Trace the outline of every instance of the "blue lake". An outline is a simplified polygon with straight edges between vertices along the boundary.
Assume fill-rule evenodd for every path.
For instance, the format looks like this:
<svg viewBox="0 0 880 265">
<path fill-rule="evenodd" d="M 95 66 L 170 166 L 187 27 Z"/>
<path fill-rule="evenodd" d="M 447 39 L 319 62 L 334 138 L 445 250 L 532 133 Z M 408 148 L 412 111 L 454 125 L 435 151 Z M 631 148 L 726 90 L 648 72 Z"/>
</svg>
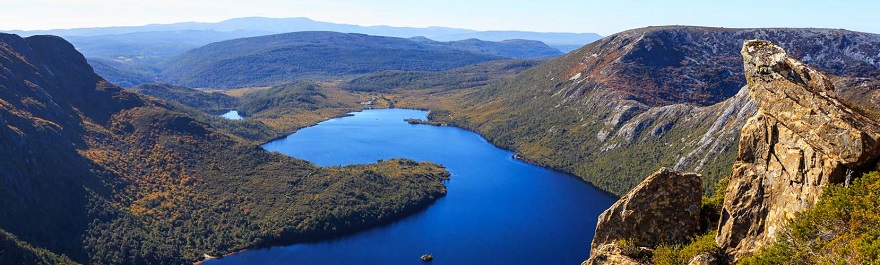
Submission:
<svg viewBox="0 0 880 265">
<path fill-rule="evenodd" d="M 458 128 L 407 124 L 405 118 L 425 118 L 427 112 L 401 109 L 383 109 L 357 112 L 351 116 L 329 120 L 312 127 L 302 129 L 286 138 L 265 144 L 264 148 L 308 160 L 323 166 L 369 163 L 375 163 L 378 159 L 407 158 L 419 161 L 430 161 L 444 165 L 452 175 L 447 183 L 448 193 L 425 210 L 388 225 L 325 241 L 247 251 L 203 263 L 208 264 L 365 264 L 434 264 L 579 264 L 588 257 L 598 215 L 617 199 L 570 175 L 531 165 L 512 158 L 513 153 L 493 146 L 478 134 Z M 434 256 L 434 262 L 424 263 L 418 258 L 427 252 Z"/>
<path fill-rule="evenodd" d="M 244 118 L 235 110 L 230 110 L 230 111 L 226 113 L 221 115 L 221 117 L 228 119 L 235 120 L 240 120 Z"/>
</svg>

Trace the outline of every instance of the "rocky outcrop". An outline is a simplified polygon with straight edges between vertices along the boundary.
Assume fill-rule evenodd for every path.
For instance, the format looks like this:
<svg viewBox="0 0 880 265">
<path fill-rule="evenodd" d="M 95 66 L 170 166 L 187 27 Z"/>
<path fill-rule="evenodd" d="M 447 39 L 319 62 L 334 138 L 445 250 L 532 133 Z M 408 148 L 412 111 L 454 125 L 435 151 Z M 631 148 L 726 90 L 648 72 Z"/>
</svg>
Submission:
<svg viewBox="0 0 880 265">
<path fill-rule="evenodd" d="M 818 200 L 824 187 L 831 183 L 840 183 L 853 176 L 859 176 L 859 172 L 873 168 L 880 153 L 880 126 L 855 109 L 848 107 L 837 99 L 832 82 L 819 72 L 790 57 L 782 48 L 765 41 L 752 40 L 745 42 L 741 52 L 744 59 L 745 73 L 750 89 L 750 96 L 758 106 L 758 113 L 748 120 L 741 133 L 738 156 L 733 168 L 723 207 L 717 243 L 735 257 L 747 256 L 772 243 L 788 218 L 794 217 L 795 213 L 811 208 Z"/>
<path fill-rule="evenodd" d="M 450 111 L 448 117 L 438 121 L 477 131 L 494 144 L 516 151 L 526 160 L 576 175 L 604 190 L 621 196 L 662 165 L 704 174 L 707 189 L 720 178 L 729 176 L 731 167 L 736 157 L 740 130 L 757 109 L 747 93 L 739 93 L 746 84 L 739 52 L 744 40 L 760 38 L 778 43 L 816 69 L 840 77 L 880 77 L 880 63 L 877 52 L 880 48 L 880 35 L 832 29 L 744 29 L 669 26 L 634 29 L 611 35 L 577 50 L 523 72 L 503 83 L 493 83 L 489 89 L 480 89 L 460 99 L 456 95 L 440 101 L 437 97 L 424 99 L 425 103 L 416 107 Z M 880 102 L 880 97 L 875 97 L 873 102 Z M 618 163 L 624 160 L 634 163 Z"/>
<path fill-rule="evenodd" d="M 639 265 L 644 263 L 637 258 L 640 257 L 648 257 L 652 249 L 642 247 L 628 246 L 621 246 L 615 243 L 611 243 L 609 244 L 605 244 L 592 251 L 590 258 L 582 263 L 582 265 L 601 265 L 605 264 L 626 265 Z"/>
<path fill-rule="evenodd" d="M 660 244 L 685 242 L 698 231 L 702 176 L 698 174 L 675 171 L 667 168 L 663 168 L 651 175 L 621 198 L 607 210 L 600 215 L 592 245 L 591 258 L 585 264 L 597 264 L 597 259 L 605 260 L 614 259 L 624 260 L 622 251 L 617 251 L 624 246 L 616 246 L 620 240 L 628 240 L 633 242 L 635 248 L 642 247 L 653 248 Z"/>
</svg>

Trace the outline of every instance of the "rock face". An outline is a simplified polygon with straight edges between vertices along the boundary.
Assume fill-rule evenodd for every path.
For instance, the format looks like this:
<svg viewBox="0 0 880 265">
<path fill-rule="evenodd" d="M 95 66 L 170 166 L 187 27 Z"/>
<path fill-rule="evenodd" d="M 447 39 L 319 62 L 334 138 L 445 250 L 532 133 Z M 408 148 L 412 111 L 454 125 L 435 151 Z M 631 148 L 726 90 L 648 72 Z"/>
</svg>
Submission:
<svg viewBox="0 0 880 265">
<path fill-rule="evenodd" d="M 620 240 L 631 240 L 638 247 L 645 247 L 652 248 L 662 243 L 677 243 L 686 241 L 698 231 L 699 225 L 699 212 L 701 200 L 701 188 L 702 176 L 698 174 L 675 171 L 667 168 L 663 168 L 651 175 L 621 198 L 600 216 L 592 246 L 591 258 L 587 263 L 594 262 L 598 259 L 608 259 L 615 256 L 619 256 L 620 251 L 611 251 L 621 246 L 614 246 Z"/>
<path fill-rule="evenodd" d="M 841 183 L 851 176 L 860 176 L 858 172 L 871 169 L 876 163 L 880 147 L 880 127 L 862 113 L 838 101 L 832 82 L 819 72 L 790 57 L 782 48 L 765 41 L 752 40 L 745 42 L 741 52 L 744 59 L 745 73 L 751 96 L 758 106 L 758 113 L 748 120 L 741 133 L 738 156 L 733 168 L 723 207 L 717 243 L 735 257 L 748 256 L 756 250 L 772 243 L 787 219 L 793 217 L 795 213 L 811 208 L 818 200 L 824 187 L 830 183 Z"/>
<path fill-rule="evenodd" d="M 494 144 L 517 151 L 526 160 L 574 174 L 603 189 L 621 196 L 662 165 L 703 174 L 707 189 L 720 178 L 729 176 L 731 165 L 735 160 L 740 131 L 747 119 L 755 114 L 755 107 L 747 92 L 739 94 L 745 84 L 740 51 L 743 41 L 757 38 L 770 40 L 787 48 L 789 52 L 819 70 L 840 77 L 880 77 L 880 63 L 877 52 L 880 48 L 880 35 L 832 29 L 741 29 L 668 26 L 634 29 L 611 35 L 577 50 L 520 73 L 511 80 L 471 94 L 458 109 L 445 103 L 423 107 L 435 110 L 450 110 L 448 117 L 438 121 L 477 131 Z M 880 95 L 872 101 L 880 102 Z"/>
</svg>

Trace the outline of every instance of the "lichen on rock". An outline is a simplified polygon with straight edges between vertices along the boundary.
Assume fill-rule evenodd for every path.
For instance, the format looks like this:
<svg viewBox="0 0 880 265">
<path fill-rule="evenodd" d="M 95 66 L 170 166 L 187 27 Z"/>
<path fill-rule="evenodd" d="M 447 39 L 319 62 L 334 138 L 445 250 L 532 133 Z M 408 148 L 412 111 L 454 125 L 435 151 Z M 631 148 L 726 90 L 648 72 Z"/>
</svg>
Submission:
<svg viewBox="0 0 880 265">
<path fill-rule="evenodd" d="M 634 247 L 651 249 L 661 244 L 671 244 L 684 243 L 698 232 L 701 200 L 702 175 L 692 173 L 686 173 L 666 168 L 662 168 L 648 177 L 616 202 L 607 210 L 600 215 L 592 245 L 591 258 L 583 264 L 600 264 L 599 260 L 613 259 L 620 261 L 626 260 L 618 250 L 622 247 L 617 243 L 622 241 L 633 242 Z"/>
<path fill-rule="evenodd" d="M 602 265 L 606 264 L 625 265 L 639 265 L 644 263 L 637 258 L 640 256 L 648 256 L 652 250 L 643 247 L 627 246 L 622 246 L 616 243 L 612 244 L 605 244 L 592 251 L 590 258 L 582 263 L 582 265 Z"/>
<path fill-rule="evenodd" d="M 824 187 L 831 183 L 840 183 L 855 172 L 868 170 L 875 165 L 880 154 L 880 127 L 873 121 L 843 104 L 837 99 L 832 82 L 821 73 L 792 58 L 781 48 L 769 42 L 757 40 L 751 40 L 744 43 L 742 50 L 746 78 L 750 89 L 750 97 L 758 104 L 758 113 L 748 120 L 741 133 L 738 157 L 734 164 L 723 207 L 717 243 L 735 257 L 747 256 L 772 243 L 788 219 L 795 217 L 795 213 L 811 208 L 818 200 Z"/>
</svg>

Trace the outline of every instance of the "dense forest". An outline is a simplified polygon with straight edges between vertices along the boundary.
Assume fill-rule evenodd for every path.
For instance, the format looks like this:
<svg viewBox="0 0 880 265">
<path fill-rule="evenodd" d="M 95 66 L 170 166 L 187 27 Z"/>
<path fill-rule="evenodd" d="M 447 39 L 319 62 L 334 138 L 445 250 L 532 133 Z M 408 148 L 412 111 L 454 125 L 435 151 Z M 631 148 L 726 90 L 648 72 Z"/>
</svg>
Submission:
<svg viewBox="0 0 880 265">
<path fill-rule="evenodd" d="M 35 263 L 156 264 L 183 264 L 202 259 L 204 254 L 217 256 L 244 249 L 330 237 L 389 222 L 424 207 L 446 193 L 443 183 L 450 175 L 441 165 L 403 160 L 388 160 L 376 164 L 326 168 L 318 167 L 306 161 L 267 151 L 256 144 L 258 136 L 239 135 L 239 123 L 223 120 L 186 106 L 141 95 L 108 83 L 96 74 L 72 45 L 57 37 L 37 36 L 24 39 L 14 35 L 0 34 L 0 66 L 11 71 L 0 82 L 0 141 L 0 155 L 8 158 L 1 161 L 0 191 L 5 195 L 0 202 L 0 225 L 4 247 L 0 254 L 1 261 Z"/>
<path fill-rule="evenodd" d="M 165 84 L 148 83 L 150 84 L 143 84 L 132 87 L 130 90 L 138 93 L 178 103 L 195 108 L 210 114 L 220 114 L 235 108 L 239 104 L 239 99 L 219 92 L 204 92 L 184 87 Z"/>
<path fill-rule="evenodd" d="M 336 84 L 328 83 L 319 83 L 308 81 L 292 82 L 249 93 L 242 96 L 240 104 L 237 108 L 241 114 L 245 115 L 252 120 L 257 120 L 284 134 L 292 133 L 299 128 L 312 125 L 324 120 L 334 117 L 343 116 L 350 112 L 363 109 L 368 107 L 357 103 L 370 99 L 366 96 L 353 94 L 338 89 Z"/>
<path fill-rule="evenodd" d="M 131 90 L 164 100 L 167 107 L 184 113 L 211 126 L 231 133 L 232 136 L 256 143 L 263 143 L 294 132 L 298 129 L 332 117 L 342 116 L 350 112 L 368 107 L 358 103 L 372 98 L 367 94 L 355 94 L 340 90 L 336 83 L 321 83 L 309 81 L 301 81 L 269 87 L 250 88 L 209 92 L 166 84 L 145 84 L 134 87 Z M 233 109 L 249 118 L 241 120 L 229 120 L 216 115 Z"/>
<path fill-rule="evenodd" d="M 0 263 L 5 264 L 77 264 L 64 255 L 60 256 L 52 252 L 42 248 L 37 248 L 27 243 L 20 240 L 14 235 L 5 231 L 0 228 Z"/>
<path fill-rule="evenodd" d="M 497 41 L 490 41 L 473 38 L 444 42 L 436 41 L 423 37 L 412 37 L 410 40 L 434 46 L 466 51 L 482 54 L 494 55 L 512 58 L 545 58 L 558 56 L 564 53 L 540 41 L 520 39 L 508 39 Z"/>
<path fill-rule="evenodd" d="M 343 84 L 342 89 L 353 91 L 391 93 L 397 90 L 424 89 L 431 89 L 448 90 L 480 87 L 487 85 L 491 82 L 496 82 L 542 63 L 544 60 L 530 59 L 511 59 L 494 61 L 476 64 L 439 72 L 417 71 L 382 71 L 365 75 L 354 79 Z"/>
</svg>

